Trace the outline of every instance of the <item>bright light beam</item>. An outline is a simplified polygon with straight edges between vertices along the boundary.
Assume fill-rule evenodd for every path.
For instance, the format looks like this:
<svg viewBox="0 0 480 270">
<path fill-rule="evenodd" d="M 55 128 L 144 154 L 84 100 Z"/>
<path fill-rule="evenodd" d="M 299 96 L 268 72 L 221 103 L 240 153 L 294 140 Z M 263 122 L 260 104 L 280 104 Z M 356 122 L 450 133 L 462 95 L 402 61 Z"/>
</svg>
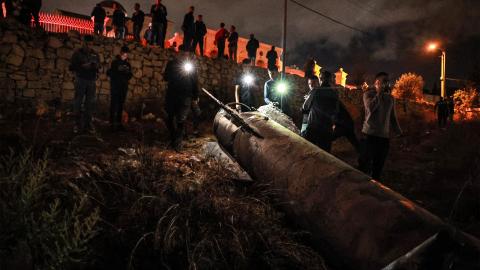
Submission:
<svg viewBox="0 0 480 270">
<path fill-rule="evenodd" d="M 254 79 L 255 80 L 253 75 L 249 74 L 245 74 L 242 79 L 243 83 L 248 86 L 250 86 L 254 83 Z"/>
<path fill-rule="evenodd" d="M 280 94 L 282 95 L 286 94 L 288 90 L 288 86 L 286 82 L 285 82 L 282 81 L 278 83 L 276 87 L 276 91 Z"/>
<path fill-rule="evenodd" d="M 191 73 L 194 69 L 194 67 L 192 63 L 190 62 L 185 62 L 183 66 L 184 71 L 187 73 Z"/>
</svg>

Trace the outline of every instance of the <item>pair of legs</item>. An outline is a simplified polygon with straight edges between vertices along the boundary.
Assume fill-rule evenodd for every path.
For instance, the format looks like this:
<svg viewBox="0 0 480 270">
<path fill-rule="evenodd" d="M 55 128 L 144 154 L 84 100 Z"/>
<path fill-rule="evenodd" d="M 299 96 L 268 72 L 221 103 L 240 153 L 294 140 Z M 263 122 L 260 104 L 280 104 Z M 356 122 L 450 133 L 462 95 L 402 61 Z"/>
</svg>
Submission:
<svg viewBox="0 0 480 270">
<path fill-rule="evenodd" d="M 99 22 L 97 23 L 98 22 L 94 23 L 94 33 L 98 35 L 103 35 L 104 27 L 104 26 L 103 22 Z"/>
<path fill-rule="evenodd" d="M 111 92 L 110 115 L 110 122 L 113 128 L 115 129 L 119 128 L 123 128 L 122 125 L 122 118 L 123 110 L 128 90 L 128 84 L 120 85 L 116 85 L 112 83 L 111 86 Z"/>
<path fill-rule="evenodd" d="M 177 150 L 181 149 L 181 145 L 185 132 L 185 122 L 187 118 L 191 108 L 192 100 L 191 98 L 179 98 L 167 97 L 166 102 L 166 109 L 168 116 L 167 123 L 167 127 L 169 130 L 171 142 L 171 146 Z"/>
<path fill-rule="evenodd" d="M 184 39 L 183 43 L 184 51 L 194 51 L 194 47 L 192 46 L 193 40 L 193 33 L 190 32 L 192 31 L 184 31 Z"/>
<path fill-rule="evenodd" d="M 217 45 L 218 51 L 217 58 L 224 58 L 225 54 L 225 41 L 221 42 L 218 42 Z"/>
<path fill-rule="evenodd" d="M 359 164 L 360 170 L 367 174 L 371 175 L 373 179 L 378 180 L 380 179 L 384 164 L 389 152 L 389 144 L 390 140 L 388 138 L 384 138 L 370 135 L 366 135 L 366 140 L 365 138 L 361 156 L 359 160 Z"/>
<path fill-rule="evenodd" d="M 250 62 L 250 63 L 252 66 L 256 66 L 256 56 L 249 56 Z"/>
<path fill-rule="evenodd" d="M 89 80 L 77 77 L 76 76 L 75 82 L 74 109 L 74 113 L 76 117 L 75 125 L 77 130 L 82 129 L 93 130 L 92 120 L 92 116 L 95 108 L 96 100 L 96 89 L 95 80 Z M 82 114 L 82 104 L 84 108 L 84 110 Z"/>
<path fill-rule="evenodd" d="M 200 55 L 203 56 L 204 56 L 204 38 L 202 37 L 194 37 L 192 45 L 192 51 L 195 52 L 197 45 L 198 44 L 200 51 Z"/>
<path fill-rule="evenodd" d="M 237 50 L 238 50 L 237 46 L 229 46 L 229 59 L 235 62 L 237 62 Z"/>
<path fill-rule="evenodd" d="M 163 48 L 164 46 L 165 33 L 164 26 L 162 23 L 157 23 L 152 25 L 152 43 L 157 45 Z"/>
<path fill-rule="evenodd" d="M 140 40 L 140 33 L 142 29 L 142 25 L 136 24 L 134 24 L 133 29 L 134 40 L 138 42 L 140 42 L 141 38 Z"/>
<path fill-rule="evenodd" d="M 119 26 L 115 26 L 115 38 L 118 39 L 124 39 L 125 31 L 125 27 Z"/>
<path fill-rule="evenodd" d="M 444 128 L 446 126 L 448 118 L 448 115 L 444 114 L 446 115 L 437 114 L 437 119 L 439 128 Z"/>
</svg>

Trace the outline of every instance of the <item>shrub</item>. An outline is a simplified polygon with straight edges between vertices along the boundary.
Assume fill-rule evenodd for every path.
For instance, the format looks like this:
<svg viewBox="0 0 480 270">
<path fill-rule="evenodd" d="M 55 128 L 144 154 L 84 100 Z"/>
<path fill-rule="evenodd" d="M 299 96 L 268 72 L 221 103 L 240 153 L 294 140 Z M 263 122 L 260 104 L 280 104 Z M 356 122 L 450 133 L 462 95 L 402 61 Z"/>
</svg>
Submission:
<svg viewBox="0 0 480 270">
<path fill-rule="evenodd" d="M 414 101 L 418 102 L 423 100 L 423 91 L 424 81 L 421 76 L 414 73 L 406 73 L 401 75 L 401 76 L 396 82 L 393 89 L 392 94 L 395 98 L 402 100 L 405 113 L 407 110 L 407 101 Z"/>
<path fill-rule="evenodd" d="M 479 105 L 479 98 L 478 91 L 472 87 L 468 87 L 466 88 L 457 90 L 454 94 L 455 112 L 459 115 L 461 119 L 463 119 L 467 118 L 467 112 L 472 108 Z"/>
</svg>

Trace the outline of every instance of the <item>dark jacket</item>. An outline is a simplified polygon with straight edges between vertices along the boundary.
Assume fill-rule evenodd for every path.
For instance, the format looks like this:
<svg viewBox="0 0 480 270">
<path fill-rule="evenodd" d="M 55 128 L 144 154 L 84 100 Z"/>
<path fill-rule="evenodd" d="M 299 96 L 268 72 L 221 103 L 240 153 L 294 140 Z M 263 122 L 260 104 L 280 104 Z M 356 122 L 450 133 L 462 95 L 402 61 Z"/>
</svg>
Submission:
<svg viewBox="0 0 480 270">
<path fill-rule="evenodd" d="M 254 92 L 256 88 L 255 84 L 249 85 L 245 84 L 241 79 L 236 79 L 234 82 L 235 85 L 239 85 L 240 87 L 240 102 L 250 107 L 254 107 L 257 106 L 255 97 Z M 242 111 L 247 111 L 247 108 L 242 107 Z"/>
<path fill-rule="evenodd" d="M 259 41 L 257 39 L 253 38 L 254 39 L 250 39 L 247 44 L 246 47 L 248 54 L 249 57 L 256 57 L 256 53 L 258 48 L 259 48 Z"/>
<path fill-rule="evenodd" d="M 125 25 L 126 18 L 124 12 L 119 9 L 118 9 L 114 11 L 112 20 L 112 24 L 115 26 L 120 27 L 124 27 Z"/>
<path fill-rule="evenodd" d="M 182 30 L 187 33 L 190 34 L 194 34 L 195 30 L 195 22 L 193 12 L 187 12 L 189 13 L 185 14 L 182 26 Z"/>
<path fill-rule="evenodd" d="M 94 23 L 102 23 L 103 25 L 106 15 L 106 13 L 104 9 L 100 6 L 96 6 L 93 10 L 91 14 L 94 18 Z"/>
<path fill-rule="evenodd" d="M 195 68 L 190 74 L 186 74 L 183 70 L 183 62 L 178 58 L 169 61 L 167 64 L 164 75 L 164 79 L 168 82 L 168 87 L 166 95 L 167 102 L 175 100 L 183 100 L 187 98 L 197 99 L 199 94 L 198 83 L 198 76 Z"/>
<path fill-rule="evenodd" d="M 136 12 L 132 15 L 132 19 L 131 19 L 134 24 L 134 25 L 138 25 L 143 26 L 144 22 L 145 15 L 143 11 L 142 10 L 138 10 L 140 11 Z"/>
<path fill-rule="evenodd" d="M 111 80 L 112 88 L 113 88 L 117 86 L 124 87 L 128 87 L 128 82 L 132 77 L 132 71 L 130 63 L 127 61 L 122 60 L 120 56 L 117 55 L 115 59 L 112 61 L 110 69 L 107 71 L 107 75 L 109 76 Z"/>
<path fill-rule="evenodd" d="M 196 21 L 195 24 L 195 37 L 199 38 L 203 38 L 207 33 L 207 29 L 205 24 L 201 21 Z"/>
<path fill-rule="evenodd" d="M 216 32 L 215 37 L 215 43 L 216 45 L 220 44 L 224 44 L 226 40 L 229 35 L 229 33 L 225 28 L 221 28 Z"/>
<path fill-rule="evenodd" d="M 277 66 L 276 65 L 276 61 L 278 57 L 278 55 L 276 51 L 275 50 L 271 50 L 267 53 L 266 57 L 268 60 L 268 66 L 271 67 Z"/>
<path fill-rule="evenodd" d="M 238 38 L 239 38 L 238 34 L 235 30 L 235 32 L 231 32 L 229 37 L 228 40 L 229 44 L 227 45 L 230 47 L 237 47 L 238 42 Z"/>
<path fill-rule="evenodd" d="M 100 66 L 100 62 L 98 54 L 93 51 L 94 50 L 84 48 L 80 48 L 72 54 L 71 63 L 69 69 L 75 73 L 77 77 L 88 80 L 96 80 L 98 70 Z"/>
<path fill-rule="evenodd" d="M 323 132 L 332 133 L 334 124 L 338 115 L 339 109 L 339 100 L 338 93 L 330 87 L 322 87 L 311 90 L 302 107 L 303 114 L 308 114 L 307 126 L 306 128 L 307 132 Z"/>
<path fill-rule="evenodd" d="M 156 24 L 161 23 L 166 24 L 167 22 L 167 15 L 168 15 L 166 7 L 162 4 L 160 4 L 157 9 L 157 5 L 152 5 L 150 13 L 151 13 L 152 19 L 152 24 Z"/>
</svg>

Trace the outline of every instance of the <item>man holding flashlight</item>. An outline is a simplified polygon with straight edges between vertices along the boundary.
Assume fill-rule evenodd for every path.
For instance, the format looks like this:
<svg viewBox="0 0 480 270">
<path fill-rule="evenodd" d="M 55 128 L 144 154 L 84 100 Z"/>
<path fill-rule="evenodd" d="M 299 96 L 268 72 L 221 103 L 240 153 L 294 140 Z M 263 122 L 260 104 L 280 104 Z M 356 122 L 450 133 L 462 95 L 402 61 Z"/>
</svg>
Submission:
<svg viewBox="0 0 480 270">
<path fill-rule="evenodd" d="M 198 108 L 199 95 L 197 71 L 193 62 L 188 59 L 188 52 L 180 52 L 179 56 L 169 61 L 165 71 L 164 77 L 168 84 L 166 96 L 166 111 L 168 115 L 167 126 L 169 130 L 171 141 L 170 146 L 178 152 L 181 151 L 183 138 L 185 131 L 185 122 L 192 107 L 196 112 L 195 108 Z"/>
<path fill-rule="evenodd" d="M 245 69 L 243 74 L 240 78 L 235 80 L 235 94 L 237 102 L 243 103 L 244 104 L 253 109 L 256 105 L 254 94 L 253 92 L 255 87 L 255 79 L 254 74 L 250 73 L 248 69 Z M 236 106 L 241 111 L 250 111 L 250 109 L 243 106 Z"/>
</svg>

